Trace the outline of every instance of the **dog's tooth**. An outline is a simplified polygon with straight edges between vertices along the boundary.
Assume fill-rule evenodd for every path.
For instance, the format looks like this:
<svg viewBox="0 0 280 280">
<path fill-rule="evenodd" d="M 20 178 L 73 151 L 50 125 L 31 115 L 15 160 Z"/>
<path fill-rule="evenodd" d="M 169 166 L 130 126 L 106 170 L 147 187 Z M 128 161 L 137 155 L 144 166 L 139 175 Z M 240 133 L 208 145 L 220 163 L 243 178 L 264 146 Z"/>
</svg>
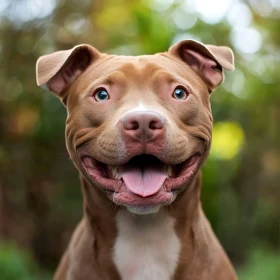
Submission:
<svg viewBox="0 0 280 280">
<path fill-rule="evenodd" d="M 166 170 L 169 177 L 171 177 L 173 172 L 172 171 L 172 167 L 169 165 L 167 165 L 166 169 L 168 170 Z"/>
<path fill-rule="evenodd" d="M 120 176 L 119 167 L 116 167 L 116 174 L 115 178 L 118 179 L 120 179 Z"/>
<path fill-rule="evenodd" d="M 116 173 L 116 167 L 114 165 L 112 168 L 112 174 L 115 179 Z"/>
<path fill-rule="evenodd" d="M 113 178 L 115 179 L 119 179 L 120 177 L 119 172 L 119 168 L 116 166 L 110 166 L 110 170 Z"/>
<path fill-rule="evenodd" d="M 115 178 L 119 180 L 121 177 L 120 172 L 119 174 L 119 169 L 117 169 L 117 173 Z"/>
<path fill-rule="evenodd" d="M 115 178 L 117 179 L 120 179 L 119 167 L 116 166 L 116 170 L 115 168 L 116 172 Z"/>
</svg>

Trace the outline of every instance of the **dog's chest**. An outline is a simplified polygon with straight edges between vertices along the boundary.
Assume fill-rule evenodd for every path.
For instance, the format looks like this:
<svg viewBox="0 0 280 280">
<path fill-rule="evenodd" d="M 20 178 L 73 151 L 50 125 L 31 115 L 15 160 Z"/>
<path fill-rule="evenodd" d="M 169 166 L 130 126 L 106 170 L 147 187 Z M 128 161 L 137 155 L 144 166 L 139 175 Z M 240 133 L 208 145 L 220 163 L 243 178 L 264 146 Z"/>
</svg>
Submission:
<svg viewBox="0 0 280 280">
<path fill-rule="evenodd" d="M 174 274 L 180 254 L 180 242 L 174 230 L 174 219 L 166 214 L 162 213 L 151 217 L 147 216 L 134 217 L 129 213 L 125 211 L 120 211 L 117 215 L 117 224 L 118 234 L 115 245 L 113 258 L 122 280 L 148 280 L 153 279 L 170 280 Z"/>
</svg>

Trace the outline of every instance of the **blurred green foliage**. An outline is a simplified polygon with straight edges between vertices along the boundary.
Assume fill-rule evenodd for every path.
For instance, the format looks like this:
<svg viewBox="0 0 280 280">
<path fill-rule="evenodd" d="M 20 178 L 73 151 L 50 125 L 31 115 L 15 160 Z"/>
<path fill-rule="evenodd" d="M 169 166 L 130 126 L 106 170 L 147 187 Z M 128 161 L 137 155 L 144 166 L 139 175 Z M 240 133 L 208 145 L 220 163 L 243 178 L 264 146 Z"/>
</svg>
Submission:
<svg viewBox="0 0 280 280">
<path fill-rule="evenodd" d="M 44 280 L 51 279 L 50 273 L 42 272 L 38 273 L 38 269 L 35 262 L 31 257 L 31 256 L 17 246 L 13 243 L 9 242 L 2 242 L 0 245 L 0 280 L 32 280 L 39 279 Z"/>
<path fill-rule="evenodd" d="M 0 244 L 0 280 L 14 279 L 19 271 L 23 275 L 19 279 L 29 279 L 43 270 L 53 271 L 82 212 L 82 204 L 77 172 L 68 157 L 64 142 L 65 109 L 55 97 L 36 86 L 35 77 L 35 63 L 39 56 L 57 50 L 72 48 L 74 44 L 88 43 L 105 52 L 134 55 L 166 51 L 170 45 L 182 39 L 196 39 L 208 44 L 227 45 L 233 49 L 236 59 L 236 71 L 226 74 L 225 82 L 210 96 L 214 121 L 212 152 L 203 170 L 203 182 L 202 195 L 203 207 L 215 231 L 230 257 L 239 271 L 241 280 L 255 279 L 270 280 L 279 279 L 280 233 L 280 144 L 280 93 L 279 74 L 280 52 L 280 6 L 278 1 L 268 0 L 212 0 L 151 0 L 81 1 L 44 0 L 1 0 L 0 5 L 0 190 L 0 235 L 7 240 L 15 240 L 32 258 L 13 245 Z M 271 249 L 264 249 L 263 244 Z M 8 277 L 3 273 L 11 273 Z"/>
<path fill-rule="evenodd" d="M 279 254 L 276 254 L 266 248 L 259 247 L 254 249 L 251 253 L 248 262 L 248 264 L 239 271 L 239 275 L 241 280 L 256 280 L 275 279 L 280 279 L 280 258 Z"/>
<path fill-rule="evenodd" d="M 30 260 L 27 261 L 27 256 L 24 254 L 14 246 L 11 244 L 7 244 L 3 243 L 5 244 L 0 244 L 0 271 L 1 279 L 10 280 L 16 280 L 20 279 L 25 280 L 30 280 L 32 279 L 29 271 L 30 267 Z"/>
</svg>

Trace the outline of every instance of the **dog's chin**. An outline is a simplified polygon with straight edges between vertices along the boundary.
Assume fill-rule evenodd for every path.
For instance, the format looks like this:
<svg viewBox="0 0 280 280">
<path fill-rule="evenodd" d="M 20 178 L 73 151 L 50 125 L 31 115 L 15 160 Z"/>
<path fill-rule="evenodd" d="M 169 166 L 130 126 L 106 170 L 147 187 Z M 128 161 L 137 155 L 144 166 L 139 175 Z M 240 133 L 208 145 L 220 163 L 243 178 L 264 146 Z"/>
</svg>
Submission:
<svg viewBox="0 0 280 280">
<path fill-rule="evenodd" d="M 178 164 L 170 165 L 163 162 L 154 156 L 145 154 L 136 156 L 131 159 L 124 164 L 120 165 L 108 165 L 100 162 L 89 156 L 83 156 L 81 159 L 83 168 L 86 175 L 96 186 L 100 187 L 113 202 L 118 205 L 124 207 L 133 214 L 142 215 L 154 214 L 158 212 L 161 207 L 172 203 L 175 199 L 178 193 L 184 189 L 192 180 L 201 163 L 202 155 L 197 153 L 188 158 L 183 162 Z"/>
<path fill-rule="evenodd" d="M 153 205 L 141 206 L 135 205 L 125 205 L 126 209 L 131 213 L 137 215 L 150 215 L 155 214 L 160 210 L 161 206 L 162 205 Z"/>
</svg>

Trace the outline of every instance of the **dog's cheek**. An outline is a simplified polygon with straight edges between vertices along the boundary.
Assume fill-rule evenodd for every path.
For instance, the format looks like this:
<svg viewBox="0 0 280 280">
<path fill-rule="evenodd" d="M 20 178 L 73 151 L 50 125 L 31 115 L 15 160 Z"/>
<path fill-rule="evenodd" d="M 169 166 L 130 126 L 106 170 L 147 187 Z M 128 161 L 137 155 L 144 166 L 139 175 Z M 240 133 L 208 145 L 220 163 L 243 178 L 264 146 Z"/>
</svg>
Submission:
<svg viewBox="0 0 280 280">
<path fill-rule="evenodd" d="M 89 97 L 85 99 L 77 102 L 75 107 L 74 105 L 69 111 L 67 116 L 71 116 L 71 118 L 75 124 L 74 126 L 79 128 L 80 129 L 84 129 L 97 128 L 101 126 L 104 122 L 105 121 L 108 114 L 109 109 L 105 108 L 103 107 L 105 106 L 97 106 L 91 99 L 91 97 Z"/>
<path fill-rule="evenodd" d="M 67 107 L 68 111 L 68 116 L 75 120 L 79 128 L 84 128 L 97 127 L 101 126 L 109 115 L 113 115 L 111 104 L 110 100 L 105 102 L 99 103 L 95 100 L 93 96 L 92 96 L 87 93 L 78 91 L 74 88 L 69 94 Z"/>
<path fill-rule="evenodd" d="M 191 95 L 185 100 L 181 102 L 177 101 L 176 107 L 172 108 L 172 114 L 173 116 L 177 116 L 184 125 L 195 125 L 197 117 L 199 114 L 201 110 L 201 106 L 199 98 L 197 96 Z"/>
<path fill-rule="evenodd" d="M 177 125 L 181 131 L 187 135 L 189 140 L 188 143 L 192 138 L 196 144 L 192 147 L 197 148 L 198 146 L 198 150 L 202 150 L 201 145 L 206 147 L 210 146 L 211 139 L 212 125 L 212 117 L 210 107 L 204 105 L 200 97 L 201 96 L 192 96 L 184 105 L 183 102 L 181 106 L 178 110 L 179 114 L 178 116 L 181 120 Z M 207 105 L 210 103 L 205 103 Z"/>
<path fill-rule="evenodd" d="M 107 129 L 107 130 L 100 134 L 97 139 L 96 146 L 95 150 L 91 152 L 95 155 L 95 158 L 102 162 L 113 165 L 116 164 L 124 159 L 127 154 L 124 143 L 122 140 L 121 136 L 119 131 L 115 129 Z"/>
</svg>

